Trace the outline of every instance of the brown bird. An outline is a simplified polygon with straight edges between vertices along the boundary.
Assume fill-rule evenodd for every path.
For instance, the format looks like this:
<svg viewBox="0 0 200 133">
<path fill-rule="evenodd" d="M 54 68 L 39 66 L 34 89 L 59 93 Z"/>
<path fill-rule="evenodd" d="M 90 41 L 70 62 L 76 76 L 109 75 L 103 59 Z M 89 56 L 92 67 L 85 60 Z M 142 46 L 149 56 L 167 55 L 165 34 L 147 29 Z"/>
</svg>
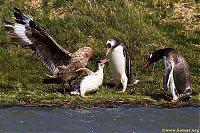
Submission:
<svg viewBox="0 0 200 133">
<path fill-rule="evenodd" d="M 70 81 L 76 79 L 79 75 L 80 77 L 81 72 L 76 72 L 76 70 L 80 68 L 84 68 L 87 64 L 89 59 L 93 57 L 94 57 L 94 53 L 92 49 L 89 47 L 84 47 L 73 53 L 71 53 L 60 46 L 50 35 L 37 25 L 37 23 L 31 19 L 28 15 L 24 14 L 20 9 L 14 8 L 15 23 L 5 22 L 4 28 L 8 36 L 11 38 L 12 42 L 16 43 L 21 47 L 28 47 L 34 51 L 35 51 L 37 57 L 53 74 L 54 75 L 49 77 L 51 78 L 43 79 L 43 83 L 47 84 L 50 83 L 63 83 L 67 81 L 71 85 Z"/>
</svg>

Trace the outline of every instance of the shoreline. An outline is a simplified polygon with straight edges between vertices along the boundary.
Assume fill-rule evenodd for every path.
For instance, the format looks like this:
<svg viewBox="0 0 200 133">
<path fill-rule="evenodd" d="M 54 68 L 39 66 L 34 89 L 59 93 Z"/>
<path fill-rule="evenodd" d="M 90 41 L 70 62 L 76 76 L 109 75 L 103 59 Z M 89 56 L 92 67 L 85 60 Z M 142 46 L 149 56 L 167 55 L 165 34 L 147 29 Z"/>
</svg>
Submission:
<svg viewBox="0 0 200 133">
<path fill-rule="evenodd" d="M 93 108 L 97 107 L 102 108 L 113 108 L 123 106 L 129 106 L 144 107 L 159 108 L 157 109 L 164 108 L 175 108 L 192 107 L 200 107 L 200 103 L 196 102 L 184 102 L 180 101 L 176 103 L 172 103 L 167 101 L 165 101 L 165 103 L 159 101 L 157 102 L 153 102 L 149 101 L 143 102 L 135 101 L 135 103 L 130 103 L 123 101 L 118 101 L 96 102 L 88 104 L 84 103 L 75 104 L 75 103 L 60 102 L 56 103 L 51 103 L 51 101 L 39 102 L 34 102 L 32 101 L 31 103 L 26 101 L 18 101 L 20 102 L 10 103 L 0 103 L 0 109 L 5 108 L 14 107 L 12 106 L 29 107 L 54 107 L 69 108 L 73 108 L 71 109 L 78 108 L 78 109 L 85 108 Z"/>
</svg>

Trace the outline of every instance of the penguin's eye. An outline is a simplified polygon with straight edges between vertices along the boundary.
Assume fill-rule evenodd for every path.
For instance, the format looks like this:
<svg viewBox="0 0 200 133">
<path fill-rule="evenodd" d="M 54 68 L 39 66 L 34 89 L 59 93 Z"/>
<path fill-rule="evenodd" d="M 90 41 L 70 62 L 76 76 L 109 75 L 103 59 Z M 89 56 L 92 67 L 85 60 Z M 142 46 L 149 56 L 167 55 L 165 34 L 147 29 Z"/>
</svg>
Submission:
<svg viewBox="0 0 200 133">
<path fill-rule="evenodd" d="M 110 48 L 111 48 L 111 43 L 107 43 L 107 47 Z"/>
</svg>

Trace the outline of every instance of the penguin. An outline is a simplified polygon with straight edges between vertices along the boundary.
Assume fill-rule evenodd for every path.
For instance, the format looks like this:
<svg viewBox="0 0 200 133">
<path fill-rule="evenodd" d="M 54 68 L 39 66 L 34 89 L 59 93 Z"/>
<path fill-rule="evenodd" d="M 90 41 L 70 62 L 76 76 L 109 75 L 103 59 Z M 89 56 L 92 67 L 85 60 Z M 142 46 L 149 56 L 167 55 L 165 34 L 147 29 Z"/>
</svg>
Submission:
<svg viewBox="0 0 200 133">
<path fill-rule="evenodd" d="M 172 48 L 163 48 L 165 49 L 160 49 L 156 51 L 151 54 L 150 55 L 147 61 L 144 62 L 144 67 L 146 68 L 151 64 L 160 60 L 163 59 L 164 65 L 163 82 L 163 87 L 166 91 L 168 89 L 166 88 L 170 88 L 173 99 L 172 101 L 176 101 L 179 99 L 186 97 L 190 97 L 190 96 L 192 92 L 191 83 L 188 65 L 186 61 L 182 55 L 174 49 Z"/>
<path fill-rule="evenodd" d="M 101 86 L 103 81 L 103 69 L 105 65 L 105 63 L 109 61 L 109 59 L 105 58 L 106 59 L 99 60 L 98 65 L 98 70 L 96 72 L 92 72 L 92 71 L 86 68 L 81 68 L 76 71 L 79 72 L 77 71 L 82 71 L 86 72 L 87 76 L 83 77 L 83 78 L 80 83 L 79 85 L 75 85 L 73 89 L 74 91 L 69 92 L 74 95 L 79 95 L 84 98 L 91 97 L 89 96 L 85 96 L 85 94 L 89 92 L 93 92 L 98 90 L 99 86 Z"/>
<path fill-rule="evenodd" d="M 126 45 L 124 41 L 116 37 L 111 37 L 113 38 L 108 39 L 106 43 L 106 44 L 107 49 L 106 56 L 110 59 L 109 64 L 110 69 L 112 78 L 114 81 L 117 88 L 121 88 L 122 86 L 122 91 L 119 92 L 125 92 L 128 84 L 131 84 L 132 80 L 131 71 L 131 61 L 127 46 Z"/>
</svg>

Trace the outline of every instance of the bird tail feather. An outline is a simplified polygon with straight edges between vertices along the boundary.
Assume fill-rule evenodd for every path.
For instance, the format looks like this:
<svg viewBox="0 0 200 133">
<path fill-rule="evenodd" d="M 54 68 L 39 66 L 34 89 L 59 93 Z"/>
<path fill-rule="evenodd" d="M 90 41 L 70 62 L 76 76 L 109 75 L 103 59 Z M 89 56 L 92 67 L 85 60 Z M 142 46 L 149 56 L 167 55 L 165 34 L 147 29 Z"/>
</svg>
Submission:
<svg viewBox="0 0 200 133">
<path fill-rule="evenodd" d="M 150 82 L 153 82 L 150 80 L 135 80 L 137 79 L 133 80 L 133 82 L 129 83 L 128 86 L 139 85 Z"/>
<path fill-rule="evenodd" d="M 134 80 L 133 84 L 136 85 L 144 83 L 150 82 L 150 80 Z"/>
</svg>

